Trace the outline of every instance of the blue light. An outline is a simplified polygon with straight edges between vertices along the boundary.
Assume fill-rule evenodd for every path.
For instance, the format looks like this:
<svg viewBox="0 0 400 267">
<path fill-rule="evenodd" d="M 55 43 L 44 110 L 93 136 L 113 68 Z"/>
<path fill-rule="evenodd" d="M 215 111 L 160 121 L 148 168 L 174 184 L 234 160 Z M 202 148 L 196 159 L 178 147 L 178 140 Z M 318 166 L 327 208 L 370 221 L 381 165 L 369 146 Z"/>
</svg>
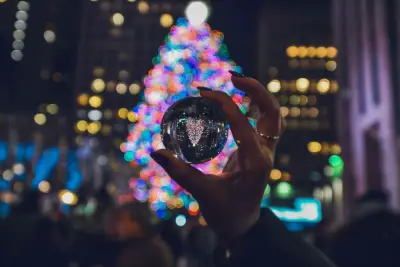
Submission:
<svg viewBox="0 0 400 267">
<path fill-rule="evenodd" d="M 183 227 L 186 223 L 187 221 L 185 216 L 183 215 L 178 215 L 175 220 L 176 225 L 180 227 Z"/>
</svg>

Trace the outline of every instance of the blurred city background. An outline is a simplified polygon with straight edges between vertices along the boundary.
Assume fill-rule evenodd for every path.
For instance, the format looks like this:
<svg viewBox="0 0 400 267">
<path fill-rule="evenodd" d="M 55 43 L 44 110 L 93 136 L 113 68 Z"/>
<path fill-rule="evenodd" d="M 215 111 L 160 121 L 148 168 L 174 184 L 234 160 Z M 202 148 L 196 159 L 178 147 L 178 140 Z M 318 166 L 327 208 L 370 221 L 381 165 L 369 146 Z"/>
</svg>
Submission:
<svg viewBox="0 0 400 267">
<path fill-rule="evenodd" d="M 160 53 L 175 39 L 171 27 L 185 31 L 185 19 L 192 20 L 206 19 L 211 29 L 223 34 L 223 43 L 216 52 L 236 62 L 225 61 L 262 82 L 278 99 L 288 127 L 280 143 L 263 202 L 292 230 L 310 236 L 316 233 L 323 221 L 337 226 L 347 222 L 359 197 L 369 190 L 384 190 L 390 197 L 391 208 L 400 208 L 399 150 L 400 124 L 400 41 L 400 2 L 395 0 L 334 0 L 330 1 L 298 0 L 263 1 L 217 0 L 201 1 L 190 9 L 190 0 L 48 0 L 34 1 L 0 0 L 0 215 L 5 222 L 14 216 L 41 217 L 57 223 L 59 254 L 66 266 L 108 266 L 103 258 L 96 259 L 96 253 L 90 251 L 84 244 L 98 244 L 109 218 L 118 218 L 126 213 L 155 227 L 172 249 L 177 263 L 200 267 L 185 259 L 188 248 L 206 258 L 213 253 L 197 248 L 213 242 L 211 234 L 204 234 L 207 238 L 199 238 L 207 228 L 196 201 L 169 179 L 154 173 L 146 151 L 135 143 L 139 130 L 143 142 L 151 143 L 153 130 L 145 130 L 148 113 L 137 107 L 150 99 L 161 102 L 163 95 L 148 91 L 145 77 L 154 66 L 160 63 Z M 14 259 L 11 250 L 17 251 L 26 238 L 18 229 L 27 229 L 28 220 L 22 226 L 1 236 L 4 259 Z M 224 159 L 209 167 L 218 171 Z M 244 101 L 244 97 L 238 96 L 236 103 Z M 98 245 L 96 251 L 109 250 Z M 81 240 L 78 248 L 72 245 Z M 82 253 L 92 256 L 84 258 Z"/>
</svg>

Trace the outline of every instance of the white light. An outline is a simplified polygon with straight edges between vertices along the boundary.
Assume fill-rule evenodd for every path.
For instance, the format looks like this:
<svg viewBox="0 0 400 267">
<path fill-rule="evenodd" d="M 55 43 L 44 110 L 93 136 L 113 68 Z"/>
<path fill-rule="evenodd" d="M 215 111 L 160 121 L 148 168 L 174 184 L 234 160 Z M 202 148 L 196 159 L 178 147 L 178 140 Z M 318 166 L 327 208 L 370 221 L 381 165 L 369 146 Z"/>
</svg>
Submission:
<svg viewBox="0 0 400 267">
<path fill-rule="evenodd" d="M 9 181 L 13 179 L 14 175 L 14 173 L 10 170 L 5 170 L 2 175 L 4 180 Z"/>
<path fill-rule="evenodd" d="M 43 37 L 44 35 L 44 39 L 47 41 L 45 42 L 52 43 L 56 40 L 56 36 L 54 32 L 50 30 L 46 30 L 48 31 L 45 31 Z"/>
<path fill-rule="evenodd" d="M 22 20 L 26 21 L 28 18 L 28 13 L 24 11 L 18 11 L 16 14 L 17 21 L 18 20 Z"/>
<path fill-rule="evenodd" d="M 18 164 L 14 164 L 13 168 L 13 172 L 17 175 L 20 175 L 24 173 L 25 172 L 25 168 L 23 164 L 17 163 Z"/>
<path fill-rule="evenodd" d="M 23 55 L 22 51 L 18 50 L 15 50 L 11 52 L 11 56 L 13 60 L 18 61 L 22 60 L 23 56 Z"/>
<path fill-rule="evenodd" d="M 186 217 L 183 215 L 178 215 L 175 220 L 177 226 L 182 227 L 186 224 Z"/>
<path fill-rule="evenodd" d="M 25 32 L 21 30 L 15 30 L 13 33 L 13 35 L 14 39 L 18 40 L 22 40 L 25 39 Z"/>
<path fill-rule="evenodd" d="M 19 10 L 24 11 L 28 11 L 30 7 L 29 3 L 25 1 L 20 1 L 19 3 L 18 1 L 17 7 Z"/>
<path fill-rule="evenodd" d="M 93 121 L 99 121 L 102 117 L 102 112 L 98 110 L 92 110 L 88 112 L 88 118 Z"/>
<path fill-rule="evenodd" d="M 18 30 L 22 30 L 22 31 L 26 29 L 27 25 L 25 21 L 21 20 L 17 20 L 14 24 L 15 28 Z"/>
<path fill-rule="evenodd" d="M 20 50 L 24 49 L 24 42 L 20 40 L 15 40 L 12 45 L 15 50 Z"/>
<path fill-rule="evenodd" d="M 209 9 L 207 5 L 204 2 L 200 1 L 196 1 L 189 3 L 189 4 L 186 8 L 185 13 L 186 17 L 193 26 L 198 26 L 205 22 L 207 19 L 209 15 Z"/>
</svg>

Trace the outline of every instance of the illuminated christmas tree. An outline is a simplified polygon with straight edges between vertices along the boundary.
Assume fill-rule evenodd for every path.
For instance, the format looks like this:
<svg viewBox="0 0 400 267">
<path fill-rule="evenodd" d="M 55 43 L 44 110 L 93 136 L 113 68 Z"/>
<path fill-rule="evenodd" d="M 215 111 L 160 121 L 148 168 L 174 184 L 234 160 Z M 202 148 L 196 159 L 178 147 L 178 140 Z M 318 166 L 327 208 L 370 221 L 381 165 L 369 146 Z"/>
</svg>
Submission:
<svg viewBox="0 0 400 267">
<path fill-rule="evenodd" d="M 159 55 L 153 59 L 154 66 L 144 79 L 145 88 L 144 93 L 144 102 L 139 103 L 133 110 L 138 122 L 131 129 L 126 143 L 122 144 L 121 149 L 126 161 L 130 162 L 133 166 L 141 168 L 140 176 L 132 180 L 131 186 L 134 190 L 135 197 L 140 201 L 149 201 L 152 209 L 157 211 L 160 217 L 164 217 L 166 208 L 183 207 L 187 208 L 190 214 L 195 215 L 198 211 L 198 205 L 189 195 L 170 179 L 166 173 L 149 157 L 150 153 L 163 147 L 160 135 L 160 123 L 164 113 L 172 103 L 189 96 L 199 96 L 198 86 L 203 86 L 227 92 L 245 113 L 245 107 L 244 94 L 232 86 L 230 69 L 241 73 L 241 69 L 229 60 L 229 54 L 226 46 L 223 42 L 223 33 L 216 31 L 212 31 L 209 25 L 204 23 L 198 26 L 194 26 L 184 19 L 179 19 L 166 38 L 164 43 L 159 50 Z M 215 174 L 220 173 L 227 160 L 228 156 L 237 148 L 230 132 L 227 144 L 219 155 L 209 162 L 195 166 L 205 172 Z"/>
</svg>

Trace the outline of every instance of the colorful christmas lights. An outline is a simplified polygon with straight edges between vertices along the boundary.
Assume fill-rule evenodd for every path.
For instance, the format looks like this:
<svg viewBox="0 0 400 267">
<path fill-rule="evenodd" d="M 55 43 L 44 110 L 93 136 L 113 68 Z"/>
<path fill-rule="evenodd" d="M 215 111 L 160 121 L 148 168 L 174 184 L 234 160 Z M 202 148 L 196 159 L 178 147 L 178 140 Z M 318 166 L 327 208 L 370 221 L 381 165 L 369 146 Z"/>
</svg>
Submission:
<svg viewBox="0 0 400 267">
<path fill-rule="evenodd" d="M 160 135 L 160 123 L 164 113 L 170 105 L 183 98 L 190 96 L 199 96 L 198 86 L 208 87 L 228 93 L 244 113 L 246 108 L 242 105 L 244 93 L 236 89 L 232 84 L 230 70 L 241 72 L 241 68 L 231 61 L 226 47 L 223 43 L 223 33 L 211 30 L 209 25 L 205 24 L 195 27 L 183 19 L 179 19 L 176 26 L 172 28 L 164 43 L 159 50 L 159 55 L 153 59 L 154 67 L 144 79 L 145 88 L 144 93 L 144 102 L 138 104 L 133 110 L 139 121 L 131 128 L 126 143 L 121 144 L 121 151 L 125 153 L 125 160 L 129 162 L 134 166 L 141 168 L 140 176 L 133 179 L 131 186 L 134 190 L 135 197 L 140 201 L 149 201 L 151 209 L 161 211 L 167 208 L 184 207 L 194 216 L 198 211 L 198 205 L 190 196 L 168 177 L 166 173 L 149 157 L 150 153 L 163 147 Z M 216 174 L 220 173 L 227 160 L 228 156 L 236 149 L 236 145 L 230 132 L 227 144 L 219 156 L 209 162 L 195 166 L 204 172 Z"/>
</svg>

